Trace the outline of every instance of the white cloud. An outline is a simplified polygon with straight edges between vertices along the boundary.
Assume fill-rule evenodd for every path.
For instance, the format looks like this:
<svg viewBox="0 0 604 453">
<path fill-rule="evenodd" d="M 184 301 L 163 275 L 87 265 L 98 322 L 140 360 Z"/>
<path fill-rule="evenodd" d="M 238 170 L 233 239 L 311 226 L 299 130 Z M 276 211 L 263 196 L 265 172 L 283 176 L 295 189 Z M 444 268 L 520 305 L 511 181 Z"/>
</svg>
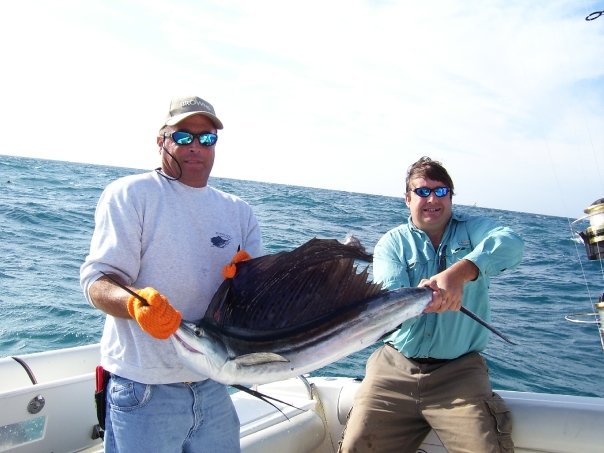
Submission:
<svg viewBox="0 0 604 453">
<path fill-rule="evenodd" d="M 494 208 L 578 217 L 586 205 L 604 195 L 603 175 L 604 63 L 600 56 L 604 41 L 604 17 L 587 23 L 583 18 L 598 8 L 598 2 L 548 1 L 434 1 L 430 2 L 310 1 L 296 3 L 273 1 L 56 1 L 33 0 L 5 5 L 6 23 L 0 31 L 5 47 L 0 119 L 7 128 L 0 153 L 151 169 L 159 163 L 154 136 L 166 112 L 170 97 L 196 93 L 212 102 L 226 127 L 221 136 L 213 175 L 400 196 L 406 167 L 423 154 L 443 161 L 456 181 L 457 202 Z"/>
</svg>

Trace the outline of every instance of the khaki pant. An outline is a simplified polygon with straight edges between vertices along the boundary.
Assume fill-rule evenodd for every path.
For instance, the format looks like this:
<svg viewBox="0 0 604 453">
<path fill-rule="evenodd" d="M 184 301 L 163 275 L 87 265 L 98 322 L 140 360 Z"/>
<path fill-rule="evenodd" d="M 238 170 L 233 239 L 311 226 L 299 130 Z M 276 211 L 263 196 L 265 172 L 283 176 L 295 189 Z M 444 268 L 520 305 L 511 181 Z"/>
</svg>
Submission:
<svg viewBox="0 0 604 453">
<path fill-rule="evenodd" d="M 368 360 L 366 376 L 357 393 L 344 433 L 340 448 L 340 453 L 365 452 L 416 452 L 426 435 L 433 429 L 450 453 L 468 453 L 513 452 L 514 448 L 511 436 L 511 415 L 502 398 L 492 392 L 486 362 L 479 353 L 472 353 L 442 364 L 420 364 L 405 357 L 391 346 L 387 345 L 376 350 Z"/>
</svg>

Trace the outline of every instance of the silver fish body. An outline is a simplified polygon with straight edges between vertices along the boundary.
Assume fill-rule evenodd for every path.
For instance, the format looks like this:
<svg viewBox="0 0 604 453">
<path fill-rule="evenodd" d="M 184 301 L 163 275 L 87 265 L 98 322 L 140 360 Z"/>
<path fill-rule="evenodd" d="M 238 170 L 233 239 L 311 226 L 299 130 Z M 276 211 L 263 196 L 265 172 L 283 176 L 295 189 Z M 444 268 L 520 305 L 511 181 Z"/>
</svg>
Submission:
<svg viewBox="0 0 604 453">
<path fill-rule="evenodd" d="M 420 315 L 431 300 L 431 290 L 424 288 L 402 288 L 394 291 L 387 291 L 329 315 L 303 325 L 275 332 L 265 331 L 231 330 L 227 333 L 213 326 L 183 322 L 171 339 L 182 362 L 191 369 L 213 380 L 229 385 L 237 384 L 246 385 L 261 384 L 289 378 L 311 372 L 370 346 L 395 329 L 404 321 Z"/>
</svg>

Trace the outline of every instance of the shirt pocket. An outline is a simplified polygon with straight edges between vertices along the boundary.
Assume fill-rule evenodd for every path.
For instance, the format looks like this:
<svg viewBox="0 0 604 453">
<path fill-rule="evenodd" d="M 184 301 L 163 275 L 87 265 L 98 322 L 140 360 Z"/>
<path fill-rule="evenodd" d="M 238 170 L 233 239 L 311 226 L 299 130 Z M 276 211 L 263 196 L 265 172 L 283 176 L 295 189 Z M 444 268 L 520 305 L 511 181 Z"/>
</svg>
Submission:
<svg viewBox="0 0 604 453">
<path fill-rule="evenodd" d="M 451 253 L 450 262 L 453 263 L 457 262 L 465 258 L 472 250 L 469 244 L 467 245 L 459 245 L 456 247 L 452 247 L 451 249 Z"/>
</svg>

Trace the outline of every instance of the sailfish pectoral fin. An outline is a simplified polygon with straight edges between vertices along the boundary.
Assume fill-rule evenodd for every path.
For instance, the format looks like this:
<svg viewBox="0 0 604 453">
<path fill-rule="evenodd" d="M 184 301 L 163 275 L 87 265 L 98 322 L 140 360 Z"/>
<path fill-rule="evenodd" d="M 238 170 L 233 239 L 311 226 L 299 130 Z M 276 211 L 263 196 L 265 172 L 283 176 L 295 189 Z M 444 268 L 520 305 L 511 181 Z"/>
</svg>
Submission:
<svg viewBox="0 0 604 453">
<path fill-rule="evenodd" d="M 261 353 L 254 353 L 242 355 L 235 358 L 233 360 L 237 366 L 242 367 L 246 367 L 277 362 L 288 362 L 290 361 L 280 355 L 273 353 L 263 352 Z"/>
</svg>

